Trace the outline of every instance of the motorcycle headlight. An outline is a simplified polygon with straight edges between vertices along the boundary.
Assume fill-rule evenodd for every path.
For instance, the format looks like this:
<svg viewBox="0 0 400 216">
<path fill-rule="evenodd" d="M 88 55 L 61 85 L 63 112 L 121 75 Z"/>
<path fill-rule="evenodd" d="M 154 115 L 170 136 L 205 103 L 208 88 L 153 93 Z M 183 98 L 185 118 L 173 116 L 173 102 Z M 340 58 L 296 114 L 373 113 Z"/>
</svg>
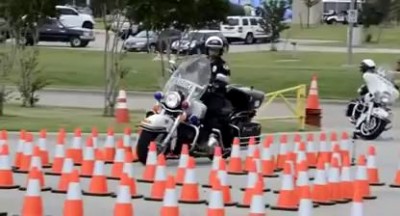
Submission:
<svg viewBox="0 0 400 216">
<path fill-rule="evenodd" d="M 178 92 L 172 92 L 168 93 L 165 97 L 165 103 L 168 108 L 173 109 L 177 108 L 180 104 L 181 100 L 181 97 Z"/>
<path fill-rule="evenodd" d="M 382 96 L 381 98 L 381 102 L 384 104 L 388 104 L 390 101 L 389 97 L 385 96 Z"/>
</svg>

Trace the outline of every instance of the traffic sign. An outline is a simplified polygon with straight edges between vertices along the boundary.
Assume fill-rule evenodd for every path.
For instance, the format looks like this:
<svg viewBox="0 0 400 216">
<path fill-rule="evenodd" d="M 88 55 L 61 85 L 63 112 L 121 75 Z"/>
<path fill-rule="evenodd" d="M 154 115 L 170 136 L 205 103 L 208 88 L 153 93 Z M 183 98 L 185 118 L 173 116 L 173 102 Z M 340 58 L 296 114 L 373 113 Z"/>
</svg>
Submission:
<svg viewBox="0 0 400 216">
<path fill-rule="evenodd" d="M 358 10 L 351 9 L 353 10 L 349 10 L 348 13 L 348 22 L 351 23 L 357 23 L 358 19 Z"/>
</svg>

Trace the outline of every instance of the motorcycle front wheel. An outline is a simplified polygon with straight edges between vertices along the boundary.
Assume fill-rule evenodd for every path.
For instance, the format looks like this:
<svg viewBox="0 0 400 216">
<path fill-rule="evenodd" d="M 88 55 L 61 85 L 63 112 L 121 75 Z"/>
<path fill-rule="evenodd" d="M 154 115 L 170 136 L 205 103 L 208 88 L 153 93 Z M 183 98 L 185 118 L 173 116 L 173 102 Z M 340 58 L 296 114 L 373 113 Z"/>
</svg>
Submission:
<svg viewBox="0 0 400 216">
<path fill-rule="evenodd" d="M 136 148 L 136 152 L 138 157 L 138 160 L 144 165 L 145 165 L 147 160 L 148 150 L 150 143 L 154 141 L 156 143 L 157 149 L 157 155 L 158 155 L 165 152 L 167 148 L 160 145 L 165 138 L 166 137 L 166 133 L 151 132 L 151 131 L 142 130 L 142 131 L 139 137 Z"/>
<path fill-rule="evenodd" d="M 364 139 L 367 140 L 374 140 L 378 138 L 385 130 L 387 123 L 387 122 L 381 119 L 374 116 L 372 116 L 369 123 L 365 122 L 361 123 L 360 128 L 358 135 Z"/>
</svg>

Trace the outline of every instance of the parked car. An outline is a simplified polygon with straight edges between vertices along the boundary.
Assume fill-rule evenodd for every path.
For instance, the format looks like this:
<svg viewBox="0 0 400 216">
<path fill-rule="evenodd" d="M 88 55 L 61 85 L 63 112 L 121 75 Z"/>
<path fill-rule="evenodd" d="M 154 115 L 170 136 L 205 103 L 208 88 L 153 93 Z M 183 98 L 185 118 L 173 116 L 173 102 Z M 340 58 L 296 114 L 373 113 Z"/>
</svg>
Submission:
<svg viewBox="0 0 400 216">
<path fill-rule="evenodd" d="M 346 24 L 348 23 L 347 18 L 347 11 L 343 11 L 340 13 L 338 13 L 333 10 L 332 10 L 327 13 L 323 14 L 323 16 L 324 22 L 328 24 L 328 25 L 335 24 L 339 23 Z"/>
<path fill-rule="evenodd" d="M 93 16 L 89 14 L 85 13 L 81 13 L 77 10 L 74 8 L 69 6 L 65 6 L 57 5 L 56 7 L 56 11 L 59 16 L 59 19 L 64 26 L 67 27 L 80 27 L 84 28 L 93 29 L 95 24 L 95 22 Z"/>
<path fill-rule="evenodd" d="M 220 29 L 229 42 L 239 41 L 243 41 L 247 44 L 251 44 L 259 40 L 266 40 L 271 38 L 271 34 L 266 34 L 264 30 L 260 25 L 261 17 L 251 16 L 228 16 L 225 22 L 221 23 Z"/>
<path fill-rule="evenodd" d="M 72 28 L 64 26 L 58 19 L 52 18 L 48 18 L 50 19 L 46 19 L 43 25 L 39 26 L 39 33 L 38 42 L 44 41 L 49 42 L 69 42 L 72 47 L 86 47 L 90 42 L 96 40 L 94 35 L 93 30 L 84 28 L 76 27 Z M 29 45 L 33 45 L 35 42 L 31 34 L 28 31 L 27 33 L 20 42 Z"/>
<path fill-rule="evenodd" d="M 152 31 L 145 32 L 147 31 L 142 31 L 137 34 L 126 39 L 124 43 L 123 48 L 128 51 L 146 51 L 150 52 L 161 51 L 166 51 L 168 43 L 170 45 L 175 41 L 180 39 L 182 34 L 181 31 L 173 29 L 165 30 L 158 34 Z"/>
<path fill-rule="evenodd" d="M 173 53 L 179 53 L 192 55 L 193 54 L 204 54 L 206 53 L 205 42 L 209 37 L 214 36 L 219 36 L 224 42 L 224 48 L 227 52 L 229 49 L 229 45 L 228 41 L 224 36 L 221 31 L 215 30 L 199 30 L 195 31 L 191 31 L 182 37 L 183 38 L 172 43 L 171 49 Z"/>
</svg>

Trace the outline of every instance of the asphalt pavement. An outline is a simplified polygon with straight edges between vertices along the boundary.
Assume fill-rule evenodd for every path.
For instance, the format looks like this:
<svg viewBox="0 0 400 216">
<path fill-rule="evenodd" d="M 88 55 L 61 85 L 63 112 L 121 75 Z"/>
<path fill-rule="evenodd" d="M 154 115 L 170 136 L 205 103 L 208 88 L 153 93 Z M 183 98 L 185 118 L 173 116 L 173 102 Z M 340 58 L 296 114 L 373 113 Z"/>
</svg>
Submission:
<svg viewBox="0 0 400 216">
<path fill-rule="evenodd" d="M 388 184 L 392 183 L 397 167 L 399 159 L 400 161 L 398 144 L 400 140 L 399 126 L 395 125 L 394 129 L 386 133 L 378 140 L 372 142 L 356 141 L 357 154 L 365 153 L 368 145 L 374 145 L 377 150 L 377 161 L 382 181 Z M 395 216 L 400 210 L 400 190 L 392 189 L 386 186 L 382 187 L 372 187 L 373 195 L 379 196 L 377 200 L 364 201 L 365 210 L 364 216 L 374 216 L 378 215 Z M 351 127 L 343 115 L 343 105 L 339 104 L 323 104 L 323 125 L 325 131 L 350 131 Z M 113 205 L 116 199 L 109 197 L 92 197 L 84 196 L 85 215 L 112 215 Z M 23 200 L 24 192 L 16 190 L 0 190 L 0 211 L 6 211 L 12 214 L 19 214 Z M 42 192 L 44 207 L 46 215 L 61 215 L 65 196 L 48 192 Z M 159 211 L 161 203 L 146 201 L 142 199 L 132 200 L 134 206 L 136 215 L 159 215 Z M 351 204 L 340 204 L 328 207 L 325 206 L 314 209 L 314 215 L 323 216 L 333 216 L 350 215 Z M 208 175 L 211 165 L 208 159 L 198 159 L 197 164 L 196 172 L 197 180 L 201 183 L 207 183 Z M 237 189 L 246 184 L 246 176 L 229 176 L 229 181 L 233 187 L 232 192 L 234 200 L 241 201 L 243 193 Z M 207 205 L 196 205 L 180 204 L 181 215 L 188 215 L 195 216 L 206 215 Z M 247 215 L 248 209 L 242 209 L 234 207 L 226 207 L 226 215 L 230 215 L 234 216 Z M 269 188 L 278 189 L 280 186 L 280 179 L 265 178 L 265 183 Z M 9 144 L 12 156 L 14 154 L 18 143 L 16 134 L 10 134 Z M 267 209 L 267 215 L 274 216 L 293 216 L 298 213 L 290 212 L 274 211 Z M 51 155 L 54 155 L 55 136 L 48 134 L 47 145 Z M 150 184 L 137 183 L 139 193 L 147 195 L 150 193 Z M 50 176 L 46 176 L 46 185 L 52 187 L 56 187 L 58 182 L 58 177 Z M 168 173 L 175 174 L 177 165 L 177 161 L 168 161 Z M 273 204 L 276 202 L 277 196 L 269 192 L 264 194 L 267 202 Z M 15 174 L 16 183 L 24 185 L 26 180 L 26 174 Z M 143 165 L 135 163 L 134 170 L 138 179 L 143 171 Z M 108 180 L 110 191 L 115 191 L 118 181 Z M 201 188 L 201 194 L 203 198 L 208 198 L 208 190 Z M 275 113 L 283 108 L 278 105 L 272 110 L 267 110 L 263 111 Z M 82 178 L 82 187 L 87 189 L 89 179 Z M 396 108 L 395 113 L 396 118 L 394 122 L 400 122 L 399 110 Z M 273 144 L 272 150 L 276 155 L 278 144 Z M 110 165 L 107 165 L 106 173 L 110 173 Z M 82 105 L 84 99 L 79 99 L 78 103 Z M 105 139 L 100 139 L 101 145 Z M 98 99 L 91 99 L 93 103 Z M 245 156 L 246 152 L 244 150 L 242 155 Z M 135 101 L 132 97 L 129 101 Z M 70 146 L 70 139 L 67 145 Z M 312 170 L 309 175 L 313 175 Z M 70 100 L 69 104 L 73 104 Z"/>
</svg>

